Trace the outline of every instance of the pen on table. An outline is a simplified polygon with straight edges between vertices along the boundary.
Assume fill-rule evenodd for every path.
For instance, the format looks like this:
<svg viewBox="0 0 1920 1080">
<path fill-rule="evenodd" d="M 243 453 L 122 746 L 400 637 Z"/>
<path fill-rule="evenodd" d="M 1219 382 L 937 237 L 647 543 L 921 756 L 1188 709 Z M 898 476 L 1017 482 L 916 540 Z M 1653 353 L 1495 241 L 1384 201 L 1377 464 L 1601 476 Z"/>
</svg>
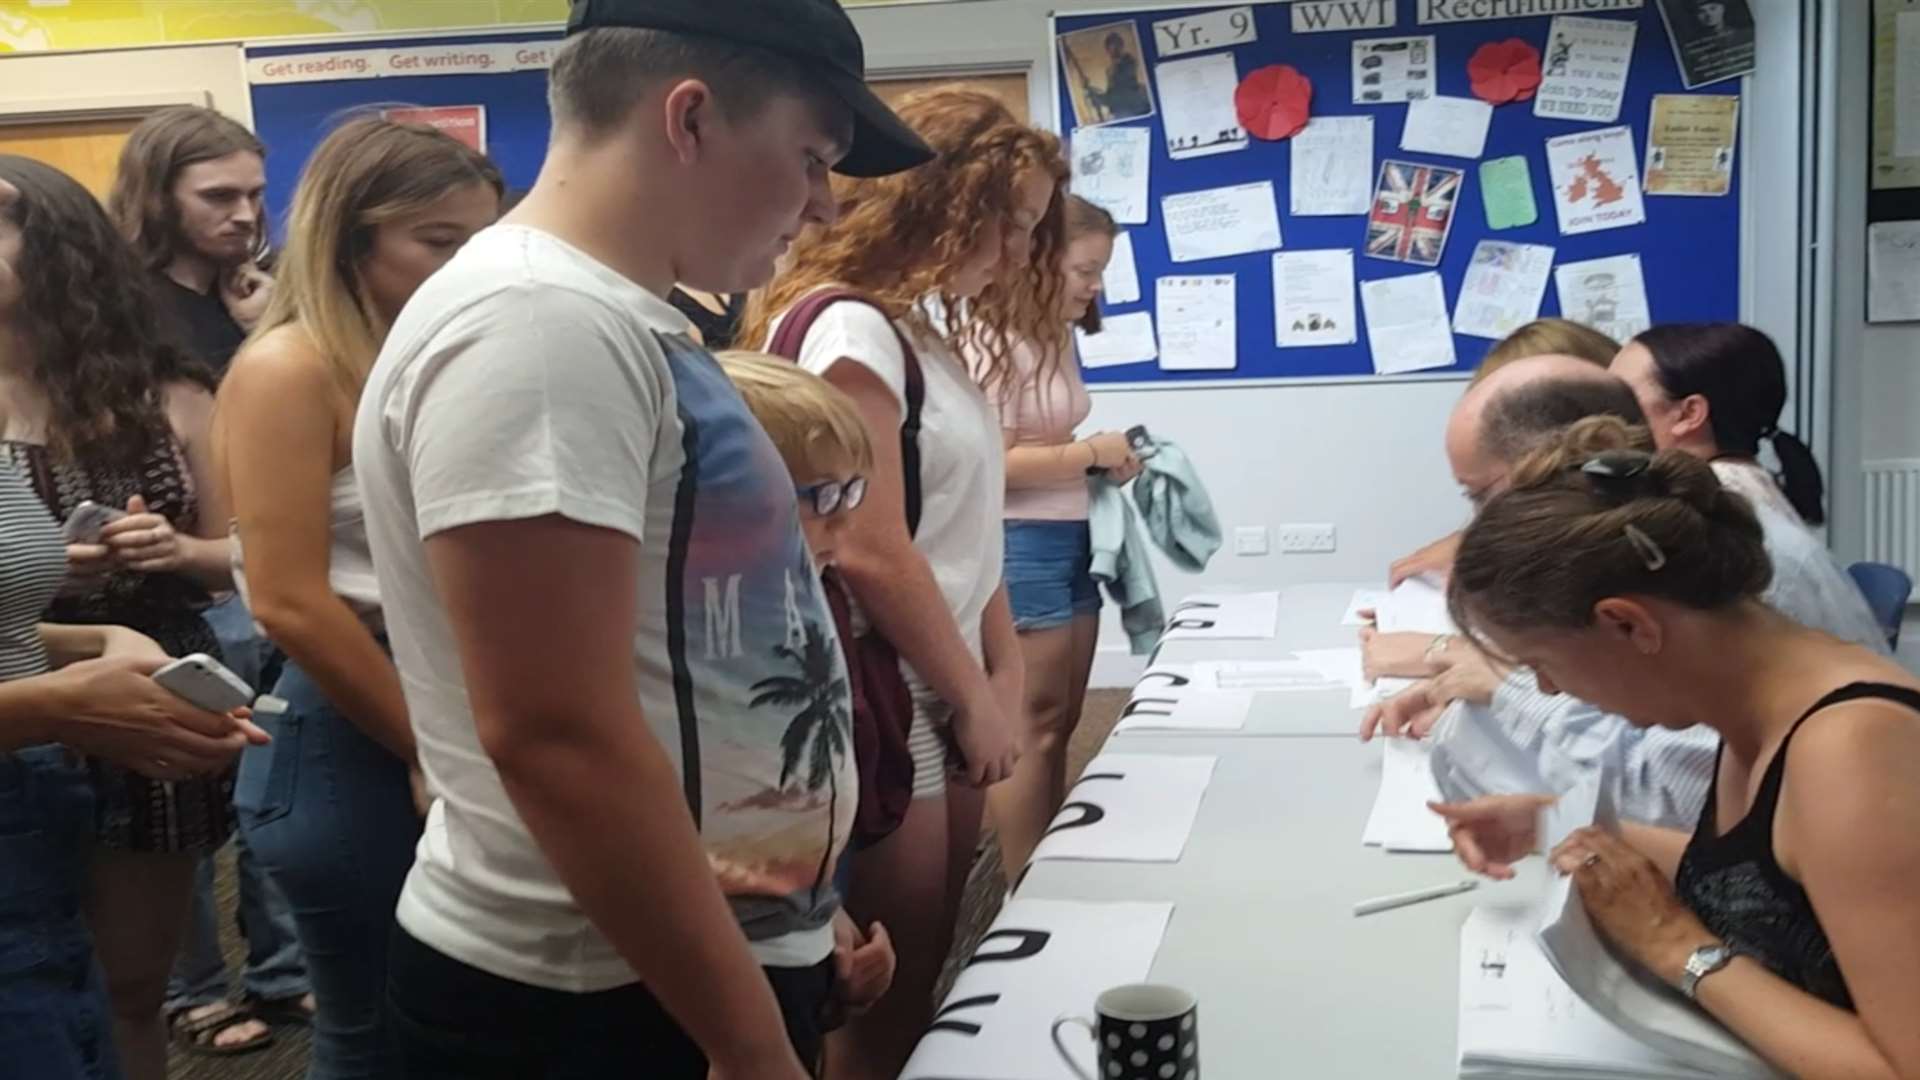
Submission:
<svg viewBox="0 0 1920 1080">
<path fill-rule="evenodd" d="M 1353 914 L 1358 917 L 1459 894 L 1477 888 L 1478 880 L 1465 879 L 1457 882 L 1362 901 L 1354 905 Z"/>
</svg>

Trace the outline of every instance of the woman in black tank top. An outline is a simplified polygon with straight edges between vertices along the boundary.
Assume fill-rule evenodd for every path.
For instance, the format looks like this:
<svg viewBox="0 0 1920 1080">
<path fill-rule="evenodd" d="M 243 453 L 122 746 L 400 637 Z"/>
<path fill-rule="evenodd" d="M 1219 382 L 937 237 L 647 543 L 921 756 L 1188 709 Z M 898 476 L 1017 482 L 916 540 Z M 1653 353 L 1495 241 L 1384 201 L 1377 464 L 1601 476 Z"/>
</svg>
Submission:
<svg viewBox="0 0 1920 1080">
<path fill-rule="evenodd" d="M 1515 471 L 1510 488 L 1487 503 L 1463 539 L 1451 583 L 1453 617 L 1483 648 L 1534 668 L 1544 691 L 1574 694 L 1642 726 L 1711 726 L 1723 739 L 1712 789 L 1693 833 L 1623 822 L 1618 833 L 1580 829 L 1550 854 L 1556 870 L 1573 876 L 1589 915 L 1618 951 L 1678 988 L 1782 1071 L 1808 1077 L 1920 1077 L 1920 739 L 1920 682 L 1892 661 L 1789 621 L 1757 600 L 1771 574 L 1753 512 L 1700 462 L 1676 451 L 1651 455 L 1627 450 L 1629 429 L 1611 418 L 1582 421 Z M 1499 878 L 1536 845 L 1536 814 L 1551 796 L 1502 795 L 1439 808 L 1468 867 Z"/>
</svg>

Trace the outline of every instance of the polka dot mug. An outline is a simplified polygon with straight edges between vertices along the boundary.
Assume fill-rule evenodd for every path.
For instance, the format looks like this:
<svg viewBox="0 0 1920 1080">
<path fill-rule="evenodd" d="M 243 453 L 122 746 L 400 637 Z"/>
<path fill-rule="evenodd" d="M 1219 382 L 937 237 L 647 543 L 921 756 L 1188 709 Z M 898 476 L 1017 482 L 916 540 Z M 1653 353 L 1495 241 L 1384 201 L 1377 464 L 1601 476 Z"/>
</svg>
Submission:
<svg viewBox="0 0 1920 1080">
<path fill-rule="evenodd" d="M 1094 1003 L 1098 1022 L 1075 1016 L 1064 1016 L 1053 1022 L 1053 1044 L 1075 1074 L 1086 1080 L 1200 1080 L 1196 998 L 1186 991 L 1165 985 L 1135 984 L 1108 989 Z M 1083 1027 L 1094 1037 L 1096 1074 L 1085 1071 L 1083 1052 L 1077 1055 L 1061 1038 L 1062 1028 L 1071 1025 Z"/>
</svg>

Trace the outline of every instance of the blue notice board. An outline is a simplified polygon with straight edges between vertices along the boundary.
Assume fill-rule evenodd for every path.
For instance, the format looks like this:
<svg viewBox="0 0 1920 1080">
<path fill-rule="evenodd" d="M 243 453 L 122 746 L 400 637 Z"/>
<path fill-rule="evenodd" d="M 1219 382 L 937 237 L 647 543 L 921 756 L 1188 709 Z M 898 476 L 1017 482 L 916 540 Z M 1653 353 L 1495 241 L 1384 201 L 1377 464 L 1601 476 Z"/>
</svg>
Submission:
<svg viewBox="0 0 1920 1080">
<path fill-rule="evenodd" d="M 437 106 L 484 105 L 487 153 L 502 170 L 509 190 L 530 188 L 544 157 L 551 125 L 546 95 L 547 71 L 542 68 L 491 73 L 395 76 L 302 82 L 256 83 L 251 89 L 255 131 L 267 145 L 267 205 L 275 239 L 279 239 L 301 168 L 318 144 L 341 119 L 357 110 L 399 105 Z M 551 45 L 563 36 L 557 32 L 383 40 L 354 44 L 350 49 L 381 49 L 428 45 L 491 44 Z M 249 61 L 311 53 L 341 53 L 338 44 L 249 48 Z"/>
<path fill-rule="evenodd" d="M 1351 248 L 1358 281 L 1438 270 L 1451 316 L 1477 241 L 1490 239 L 1551 246 L 1557 264 L 1638 253 L 1654 322 L 1734 320 L 1740 316 L 1741 160 L 1736 152 L 1729 194 L 1709 197 L 1644 196 L 1646 223 L 1564 237 L 1558 230 L 1545 145 L 1550 138 L 1616 126 L 1629 126 L 1644 184 L 1647 129 L 1653 95 L 1687 93 L 1654 0 L 1637 9 L 1583 12 L 1589 17 L 1635 21 L 1638 26 L 1619 119 L 1604 123 L 1537 118 L 1531 100 L 1496 106 L 1482 157 L 1475 160 L 1400 150 L 1407 104 L 1352 105 L 1353 44 L 1357 39 L 1434 36 L 1436 93 L 1471 98 L 1467 62 L 1482 44 L 1521 37 L 1546 56 L 1551 15 L 1431 24 L 1417 21 L 1433 0 L 1382 0 L 1398 16 L 1391 28 L 1294 33 L 1289 2 L 1249 4 L 1258 39 L 1220 51 L 1231 51 L 1240 79 L 1269 64 L 1288 64 L 1312 80 L 1312 116 L 1371 116 L 1374 139 L 1373 177 L 1387 159 L 1455 168 L 1465 175 L 1451 230 L 1437 268 L 1383 260 L 1364 255 L 1368 215 L 1292 216 L 1288 200 L 1291 142 L 1253 139 L 1245 150 L 1175 161 L 1168 155 L 1160 112 L 1137 124 L 1151 129 L 1148 224 L 1130 226 L 1142 295 L 1136 304 L 1102 304 L 1108 315 L 1153 310 L 1156 278 L 1230 273 L 1236 277 L 1237 366 L 1234 370 L 1164 371 L 1152 362 L 1086 370 L 1091 386 L 1161 386 L 1377 377 L 1363 324 L 1353 345 L 1278 349 L 1275 342 L 1271 251 L 1198 261 L 1172 262 L 1161 221 L 1163 196 L 1267 180 L 1275 189 L 1285 251 Z M 1221 11 L 1216 5 L 1062 13 L 1054 16 L 1053 68 L 1056 127 L 1070 139 L 1075 117 L 1069 82 L 1077 73 L 1064 69 L 1057 35 L 1120 23 L 1135 24 L 1148 80 L 1161 57 L 1154 22 Z M 1540 218 L 1530 226 L 1489 230 L 1480 190 L 1479 162 L 1517 155 L 1526 157 Z M 1471 372 L 1493 343 L 1490 339 L 1455 334 L 1456 367 L 1417 373 L 1417 377 Z M 1697 88 L 1700 94 L 1743 95 L 1745 78 Z M 1539 313 L 1561 314 L 1551 277 Z M 1372 9 L 1379 0 L 1360 0 L 1339 5 L 1311 4 L 1312 8 Z M 1740 135 L 1751 121 L 1741 101 Z"/>
</svg>

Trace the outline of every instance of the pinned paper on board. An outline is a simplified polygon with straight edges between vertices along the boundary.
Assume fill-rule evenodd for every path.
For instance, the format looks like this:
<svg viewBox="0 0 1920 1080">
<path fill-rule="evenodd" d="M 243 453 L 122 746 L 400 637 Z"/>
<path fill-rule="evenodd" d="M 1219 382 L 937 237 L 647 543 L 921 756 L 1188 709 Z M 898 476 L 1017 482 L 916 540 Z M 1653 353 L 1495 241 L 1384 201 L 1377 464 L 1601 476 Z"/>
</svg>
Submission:
<svg viewBox="0 0 1920 1080">
<path fill-rule="evenodd" d="M 1115 236 L 1111 255 L 1102 276 L 1102 299 L 1107 305 L 1124 306 L 1138 302 L 1142 297 L 1131 232 L 1122 230 Z"/>
<path fill-rule="evenodd" d="M 1756 31 L 1754 17 L 1747 0 L 1656 0 L 1685 86 L 1688 90 L 1752 73 L 1756 68 Z"/>
<path fill-rule="evenodd" d="M 1484 239 L 1477 244 L 1462 283 L 1452 327 L 1456 333 L 1493 339 L 1502 339 L 1537 317 L 1554 258 L 1553 247 Z"/>
<path fill-rule="evenodd" d="M 1175 161 L 1245 149 L 1250 140 L 1236 113 L 1234 96 L 1240 81 L 1232 52 L 1224 52 L 1161 63 L 1155 66 L 1167 152 Z"/>
<path fill-rule="evenodd" d="M 1645 214 L 1632 131 L 1624 125 L 1550 139 L 1546 144 L 1549 173 L 1555 190 L 1555 207 L 1561 234 L 1572 235 L 1642 224 Z"/>
<path fill-rule="evenodd" d="M 1119 224 L 1139 225 L 1149 221 L 1149 168 L 1151 133 L 1148 128 L 1135 126 L 1117 127 L 1077 129 L 1071 139 L 1073 193 L 1106 210 Z"/>
<path fill-rule="evenodd" d="M 1920 321 L 1920 222 L 1910 221 L 1875 222 L 1868 226 L 1868 321 L 1876 323 Z"/>
<path fill-rule="evenodd" d="M 1558 300 L 1563 317 L 1591 327 L 1618 341 L 1626 342 L 1651 326 L 1647 294 L 1639 255 L 1629 254 L 1563 264 L 1554 270 Z"/>
<path fill-rule="evenodd" d="M 1276 253 L 1272 262 L 1277 347 L 1284 348 L 1354 344 L 1358 339 L 1354 257 L 1350 248 Z"/>
<path fill-rule="evenodd" d="M 1162 201 L 1163 218 L 1170 258 L 1175 262 L 1191 262 L 1275 249 L 1283 246 L 1276 198 L 1272 182 L 1265 180 L 1232 186 L 1165 196 Z"/>
<path fill-rule="evenodd" d="M 1539 220 L 1529 165 L 1525 156 L 1515 155 L 1482 162 L 1479 167 L 1481 195 L 1489 229 L 1500 230 L 1528 226 Z"/>
<path fill-rule="evenodd" d="M 1367 326 L 1369 346 L 1376 373 L 1395 374 L 1454 366 L 1457 361 L 1440 275 L 1431 271 L 1409 275 L 1361 282 L 1360 291 Z"/>
<path fill-rule="evenodd" d="M 1370 257 L 1429 266 L 1439 265 L 1453 220 L 1464 174 L 1458 169 L 1391 160 L 1383 162 L 1369 218 L 1365 252 Z"/>
<path fill-rule="evenodd" d="M 1478 159 L 1484 150 L 1493 109 L 1489 103 L 1473 98 L 1436 96 L 1409 102 L 1400 147 L 1404 151 Z"/>
<path fill-rule="evenodd" d="M 1156 310 L 1159 321 L 1159 360 L 1162 371 L 1233 370 L 1237 365 L 1235 278 L 1232 274 L 1189 277 L 1162 277 L 1157 281 Z"/>
<path fill-rule="evenodd" d="M 1315 117 L 1291 140 L 1289 197 L 1291 214 L 1298 216 L 1360 215 L 1368 212 L 1373 176 L 1373 118 L 1368 116 Z"/>
<path fill-rule="evenodd" d="M 1721 196 L 1730 192 L 1736 139 L 1739 98 L 1733 95 L 1655 94 L 1651 105 L 1647 139 L 1645 192 L 1649 195 Z"/>
<path fill-rule="evenodd" d="M 1082 367 L 1089 370 L 1149 362 L 1158 356 L 1153 316 L 1145 311 L 1103 317 L 1101 329 L 1096 335 L 1076 328 L 1075 335 Z"/>
<path fill-rule="evenodd" d="M 1434 36 L 1420 36 L 1356 40 L 1352 44 L 1352 104 L 1371 105 L 1405 102 L 1431 97 L 1435 92 L 1435 69 L 1437 54 Z"/>
<path fill-rule="evenodd" d="M 1535 98 L 1534 115 L 1543 118 L 1609 123 L 1619 119 L 1638 24 L 1632 20 L 1555 16 L 1550 26 L 1542 80 Z"/>
<path fill-rule="evenodd" d="M 1057 41 L 1062 60 L 1062 75 L 1068 86 L 1077 129 L 1151 117 L 1156 110 L 1151 89 L 1147 81 L 1138 29 L 1134 21 L 1126 20 L 1090 27 L 1060 35 Z"/>
</svg>

